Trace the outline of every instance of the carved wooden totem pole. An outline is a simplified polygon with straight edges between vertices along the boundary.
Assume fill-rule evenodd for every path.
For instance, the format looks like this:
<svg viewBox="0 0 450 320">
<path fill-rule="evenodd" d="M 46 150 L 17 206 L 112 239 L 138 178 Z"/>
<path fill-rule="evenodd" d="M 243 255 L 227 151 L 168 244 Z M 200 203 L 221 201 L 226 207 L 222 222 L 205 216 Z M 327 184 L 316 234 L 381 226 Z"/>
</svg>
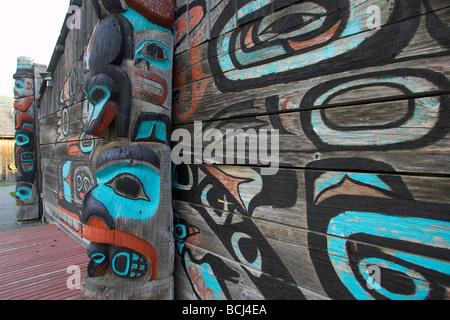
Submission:
<svg viewBox="0 0 450 320">
<path fill-rule="evenodd" d="M 32 59 L 25 57 L 19 57 L 16 72 L 13 76 L 15 80 L 14 90 L 15 135 L 15 161 L 18 172 L 16 188 L 16 215 L 18 221 L 31 220 L 39 218 L 39 195 L 37 183 L 37 145 L 35 120 L 36 116 L 35 97 L 35 65 Z"/>
<path fill-rule="evenodd" d="M 98 0 L 93 2 L 101 19 L 92 34 L 86 58 L 89 71 L 84 87 L 88 102 L 85 133 L 104 139 L 91 153 L 90 168 L 98 183 L 85 194 L 81 221 L 85 224 L 82 236 L 91 242 L 87 250 L 91 260 L 88 266 L 88 273 L 82 284 L 82 299 L 173 299 L 173 279 L 174 253 L 171 181 L 171 158 L 170 141 L 173 41 L 172 30 L 174 7 L 172 0 Z"/>
</svg>

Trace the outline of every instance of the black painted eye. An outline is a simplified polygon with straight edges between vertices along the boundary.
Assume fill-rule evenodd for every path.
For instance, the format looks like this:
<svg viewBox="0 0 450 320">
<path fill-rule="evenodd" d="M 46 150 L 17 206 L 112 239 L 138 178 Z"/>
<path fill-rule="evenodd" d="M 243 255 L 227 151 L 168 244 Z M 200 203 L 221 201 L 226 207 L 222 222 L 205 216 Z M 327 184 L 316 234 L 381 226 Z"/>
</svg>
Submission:
<svg viewBox="0 0 450 320">
<path fill-rule="evenodd" d="M 172 101 L 174 105 L 178 104 L 179 100 L 181 96 L 181 94 L 180 89 L 176 88 L 178 89 L 174 89 L 172 93 Z"/>
<path fill-rule="evenodd" d="M 110 181 L 106 185 L 112 188 L 116 194 L 129 199 L 134 200 L 142 200 L 151 201 L 146 194 L 142 182 L 135 176 L 126 172 L 115 177 Z"/>
<path fill-rule="evenodd" d="M 154 60 L 159 61 L 165 61 L 167 58 L 164 48 L 160 45 L 156 43 L 152 42 L 149 42 L 142 48 L 141 53 L 145 58 Z"/>
<path fill-rule="evenodd" d="M 304 15 L 300 13 L 292 13 L 294 14 L 289 14 L 281 17 L 275 21 L 262 32 L 265 33 L 275 33 L 280 34 L 285 33 L 291 30 L 295 27 L 303 27 L 305 20 Z"/>
<path fill-rule="evenodd" d="M 166 69 L 170 66 L 170 54 L 164 44 L 160 43 L 156 41 L 144 41 L 137 45 L 135 60 L 136 58 L 136 63 L 140 63 L 142 61 L 146 62 L 147 66 L 154 65 L 161 68 Z"/>
<path fill-rule="evenodd" d="M 184 240 L 185 239 L 187 235 L 186 226 L 185 226 L 182 224 L 176 224 L 174 228 L 174 233 L 176 238 L 182 240 Z"/>
</svg>

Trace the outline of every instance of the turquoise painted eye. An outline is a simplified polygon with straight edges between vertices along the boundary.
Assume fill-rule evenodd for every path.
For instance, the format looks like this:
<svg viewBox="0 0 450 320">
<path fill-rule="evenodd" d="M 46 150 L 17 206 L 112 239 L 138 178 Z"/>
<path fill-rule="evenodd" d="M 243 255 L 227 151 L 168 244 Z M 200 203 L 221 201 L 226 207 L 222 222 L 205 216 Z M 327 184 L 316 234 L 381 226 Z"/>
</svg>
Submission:
<svg viewBox="0 0 450 320">
<path fill-rule="evenodd" d="M 110 97 L 110 92 L 107 87 L 101 86 L 95 86 L 90 90 L 88 95 L 87 96 L 90 103 L 89 107 L 95 110 L 89 110 L 91 113 L 95 111 L 97 105 L 101 105 L 102 106 L 107 102 Z"/>
<path fill-rule="evenodd" d="M 179 239 L 183 239 L 187 236 L 186 227 L 185 225 L 181 224 L 176 224 L 174 227 L 174 234 L 175 238 Z"/>
<path fill-rule="evenodd" d="M 91 101 L 95 104 L 99 103 L 99 102 L 108 97 L 109 97 L 109 93 L 107 89 L 106 88 L 101 86 L 96 86 L 98 87 L 95 87 L 91 90 L 89 95 L 91 99 Z"/>
<path fill-rule="evenodd" d="M 153 41 L 148 40 L 146 41 L 140 42 L 136 48 L 136 61 L 140 60 L 144 60 L 148 63 L 167 70 L 170 66 L 170 55 L 169 50 L 166 45 L 158 41 Z"/>
<path fill-rule="evenodd" d="M 23 146 L 29 143 L 30 141 L 30 140 L 26 135 L 22 134 L 16 134 L 16 135 L 15 139 L 18 146 Z"/>
<path fill-rule="evenodd" d="M 111 94 L 108 88 L 101 86 L 94 86 L 89 92 L 87 96 L 89 101 L 88 108 L 88 113 L 87 122 L 89 125 L 89 127 L 94 123 L 100 115 L 107 103 L 110 98 Z"/>
<path fill-rule="evenodd" d="M 26 200 L 30 198 L 32 193 L 31 189 L 28 187 L 18 187 L 16 191 L 16 197 L 17 197 L 21 200 Z"/>
<path fill-rule="evenodd" d="M 105 167 L 105 168 L 95 174 L 97 181 L 97 186 L 92 189 L 92 195 L 99 201 L 104 204 L 110 215 L 114 218 L 123 217 L 141 220 L 149 219 L 155 214 L 158 208 L 160 195 L 160 179 L 159 175 L 155 170 L 148 166 L 140 164 L 131 166 L 127 163 L 122 163 Z"/>
</svg>

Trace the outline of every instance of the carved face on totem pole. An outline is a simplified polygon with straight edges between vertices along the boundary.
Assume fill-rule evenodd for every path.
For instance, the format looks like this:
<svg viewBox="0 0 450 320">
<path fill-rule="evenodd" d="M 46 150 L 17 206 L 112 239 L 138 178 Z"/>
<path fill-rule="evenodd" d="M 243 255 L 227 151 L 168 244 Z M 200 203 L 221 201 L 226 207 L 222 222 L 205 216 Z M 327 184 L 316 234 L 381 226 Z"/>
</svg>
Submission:
<svg viewBox="0 0 450 320">
<path fill-rule="evenodd" d="M 99 1 L 100 15 L 104 16 L 96 27 L 90 42 L 91 49 L 87 56 L 90 75 L 83 85 L 88 101 L 85 132 L 95 136 L 103 137 L 104 141 L 94 149 L 91 155 L 90 168 L 97 181 L 97 185 L 91 188 L 84 197 L 82 220 L 84 225 L 83 237 L 91 241 L 87 251 L 91 260 L 88 267 L 88 275 L 92 278 L 112 277 L 129 280 L 157 280 L 171 276 L 173 265 L 173 245 L 171 195 L 171 155 L 168 143 L 170 128 L 173 36 L 170 29 L 173 19 L 173 4 L 167 8 L 170 12 L 167 18 L 158 12 L 159 8 L 155 3 L 171 3 L 171 1 L 119 1 L 114 3 Z M 161 21 L 165 21 L 166 26 L 160 25 Z"/>
<path fill-rule="evenodd" d="M 34 79 L 29 77 L 19 77 L 15 79 L 14 90 L 14 98 L 17 99 L 21 99 L 27 97 L 34 97 Z"/>
<path fill-rule="evenodd" d="M 35 173 L 36 166 L 35 149 L 34 88 L 34 64 L 33 60 L 27 57 L 18 57 L 17 70 L 13 77 L 15 79 L 14 92 L 15 133 L 15 160 L 19 173 L 17 178 L 16 195 L 16 203 L 19 207 L 36 203 L 38 198 L 38 194 L 35 182 L 36 178 Z"/>
<path fill-rule="evenodd" d="M 97 179 L 97 185 L 86 194 L 84 199 L 83 218 L 87 223 L 84 235 L 93 242 L 88 249 L 88 253 L 92 260 L 88 268 L 89 276 L 97 276 L 107 267 L 114 275 L 122 278 L 133 279 L 142 278 L 148 280 L 156 280 L 158 263 L 168 257 L 158 257 L 157 244 L 162 238 L 169 242 L 168 235 L 164 235 L 170 227 L 166 211 L 170 209 L 170 190 L 164 185 L 170 173 L 170 165 L 163 162 L 166 154 L 167 146 L 160 144 L 136 143 L 124 145 L 112 142 L 99 147 L 94 154 L 91 164 L 91 168 Z"/>
</svg>

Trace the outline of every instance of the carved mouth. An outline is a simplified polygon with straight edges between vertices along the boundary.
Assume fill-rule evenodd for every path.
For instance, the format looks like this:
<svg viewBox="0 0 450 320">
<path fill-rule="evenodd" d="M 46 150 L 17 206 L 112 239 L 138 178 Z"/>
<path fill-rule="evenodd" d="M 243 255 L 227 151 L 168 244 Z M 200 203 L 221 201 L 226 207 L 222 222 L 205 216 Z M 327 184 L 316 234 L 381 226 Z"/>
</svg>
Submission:
<svg viewBox="0 0 450 320">
<path fill-rule="evenodd" d="M 147 273 L 148 267 L 144 257 L 148 258 L 151 264 L 151 271 L 150 280 L 156 280 L 158 263 L 158 256 L 156 250 L 152 245 L 141 238 L 116 228 L 108 229 L 104 221 L 91 215 L 88 222 L 84 227 L 82 237 L 94 243 L 103 244 L 107 244 L 117 246 L 116 251 L 111 260 L 111 264 L 113 268 L 113 272 L 120 277 L 129 278 L 139 278 Z M 91 256 L 92 259 L 96 258 Z"/>
<path fill-rule="evenodd" d="M 119 247 L 113 257 L 111 263 L 112 268 L 114 273 L 120 277 L 124 278 L 133 279 L 141 278 L 142 276 L 146 274 L 148 267 L 144 257 L 142 255 L 135 251 L 124 248 Z"/>
<path fill-rule="evenodd" d="M 148 95 L 157 95 L 158 97 L 162 97 L 164 93 L 164 89 L 162 85 L 156 81 L 146 78 L 138 78 L 136 81 L 136 85 L 140 88 L 136 90 L 138 90 L 142 93 Z"/>
</svg>

